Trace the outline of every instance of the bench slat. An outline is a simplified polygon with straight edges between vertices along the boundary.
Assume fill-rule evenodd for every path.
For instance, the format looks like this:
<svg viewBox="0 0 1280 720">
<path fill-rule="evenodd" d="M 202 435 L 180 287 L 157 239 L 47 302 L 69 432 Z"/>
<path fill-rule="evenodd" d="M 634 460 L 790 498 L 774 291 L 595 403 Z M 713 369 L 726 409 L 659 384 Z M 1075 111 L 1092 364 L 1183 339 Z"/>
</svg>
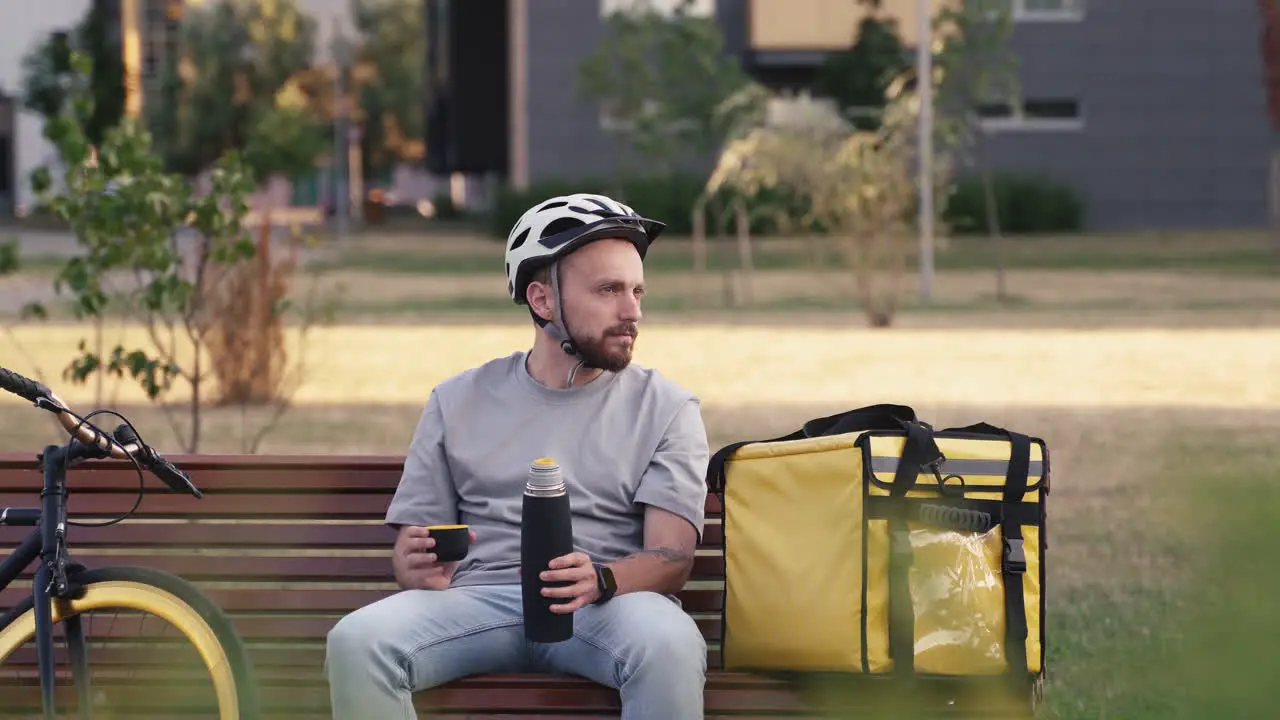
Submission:
<svg viewBox="0 0 1280 720">
<path fill-rule="evenodd" d="M 332 498 L 346 492 L 376 491 L 382 496 L 395 490 L 404 464 L 401 457 L 377 456 L 278 456 L 198 455 L 171 454 L 168 458 L 189 474 L 198 488 L 211 496 L 227 491 L 320 493 Z M 98 492 L 118 492 L 133 496 L 138 490 L 138 473 L 129 462 L 120 460 L 100 460 L 67 471 L 68 486 L 73 497 Z M 41 480 L 33 455 L 4 452 L 0 457 L 0 493 L 9 492 L 30 495 L 40 492 Z M 149 497 L 173 492 L 143 470 L 143 485 Z M 709 512 L 721 512 L 718 498 L 709 495 L 704 507 Z"/>
<path fill-rule="evenodd" d="M 173 517 L 196 518 L 278 518 L 282 517 L 380 520 L 384 519 L 389 497 L 386 493 L 333 495 L 298 493 L 279 493 L 209 494 L 199 499 L 166 491 L 146 494 L 137 510 L 132 510 L 137 496 L 123 493 L 70 493 L 66 502 L 71 519 L 116 517 L 132 511 L 133 518 L 166 518 Z M 0 507 L 39 507 L 38 494 L 0 492 Z"/>
<path fill-rule="evenodd" d="M 246 644 L 260 680 L 268 683 L 280 674 L 298 670 L 323 672 L 325 649 L 322 640 L 306 643 L 306 647 L 296 646 L 284 647 L 251 640 Z M 192 646 L 157 641 L 150 644 L 145 654 L 139 654 L 136 649 L 110 644 L 99 645 L 95 643 L 91 649 L 91 665 L 95 670 L 116 665 L 125 665 L 133 668 L 170 665 L 189 661 L 194 651 Z M 29 644 L 15 650 L 0 668 L 0 683 L 16 672 L 33 672 L 37 662 L 37 654 L 34 645 Z M 55 662 L 60 666 L 69 663 L 65 645 L 59 640 L 55 642 Z M 720 660 L 719 649 L 713 646 L 708 649 L 707 660 L 708 668 L 718 668 Z"/>
<path fill-rule="evenodd" d="M 414 694 L 414 706 L 422 713 L 457 713 L 518 714 L 535 707 L 537 716 L 561 713 L 597 713 L 616 716 L 622 707 L 616 690 L 575 678 L 532 677 L 526 682 L 511 682 L 511 675 L 490 682 L 483 676 Z M 744 682 L 734 679 L 721 682 L 721 675 L 710 673 L 704 693 L 705 710 L 709 713 L 748 713 L 753 716 L 813 712 L 800 693 L 781 683 L 766 681 Z M 923 692 L 914 693 L 911 699 L 925 713 L 911 717 L 952 718 L 967 717 L 1002 718 L 1029 717 L 1025 702 L 994 696 L 961 703 L 953 693 L 926 685 Z M 191 707 L 210 694 L 207 686 L 174 682 L 161 687 L 132 680 L 113 682 L 105 678 L 94 688 L 110 698 L 127 698 L 133 701 L 133 716 L 171 709 L 165 703 L 181 703 Z M 894 689 L 889 682 L 865 679 L 848 684 L 849 690 L 837 699 L 833 697 L 824 711 L 846 717 L 855 712 L 882 717 L 892 707 Z M 267 713 L 322 713 L 328 710 L 328 687 L 314 682 L 269 687 L 262 695 Z M 30 712 L 38 702 L 38 694 L 31 678 L 24 684 L 0 681 L 0 701 L 7 713 Z M 64 682 L 56 689 L 60 703 L 73 702 L 75 688 Z"/>
<path fill-rule="evenodd" d="M 401 476 L 400 470 L 366 469 L 355 471 L 324 467 L 275 469 L 267 468 L 251 468 L 240 470 L 225 468 L 194 468 L 180 461 L 175 461 L 191 478 L 196 487 L 207 494 L 224 494 L 230 492 L 285 492 L 339 494 L 354 492 L 383 491 L 395 488 Z M 114 492 L 135 494 L 139 488 L 138 473 L 130 466 L 106 468 L 84 465 L 67 471 L 67 485 L 72 495 Z M 38 491 L 42 484 L 41 474 L 35 470 L 3 470 L 0 464 L 0 471 L 6 479 L 0 482 L 0 490 L 22 492 Z M 149 494 L 173 492 L 144 469 L 143 489 Z"/>
<path fill-rule="evenodd" d="M 304 616 L 231 614 L 231 621 L 242 638 L 281 641 L 323 639 L 339 618 L 338 614 L 326 616 L 309 615 Z M 168 639 L 177 637 L 175 628 L 149 615 L 119 614 L 107 616 L 91 615 L 85 618 L 84 629 L 91 642 L 109 638 L 121 640 Z M 720 638 L 720 619 L 716 618 L 694 618 L 705 639 L 714 641 Z"/>
<path fill-rule="evenodd" d="M 248 491 L 267 494 L 282 491 L 304 495 L 308 492 L 323 493 L 327 497 L 335 497 L 346 492 L 374 492 L 388 498 L 400 479 L 403 458 L 383 456 L 259 456 L 170 454 L 169 458 L 191 476 L 194 483 L 210 497 L 226 491 Z M 68 472 L 68 485 L 73 499 L 98 492 L 116 492 L 132 496 L 138 491 L 139 483 L 136 469 L 127 461 L 103 460 L 74 468 Z M 0 492 L 29 496 L 7 504 L 28 506 L 38 494 L 41 479 L 31 453 L 0 453 Z M 145 506 L 154 498 L 174 494 L 144 471 Z M 708 494 L 705 507 L 710 514 L 722 512 L 718 499 Z"/>
<path fill-rule="evenodd" d="M 559 680 L 542 677 L 528 684 L 460 682 L 414 694 L 414 703 L 419 712 L 465 712 L 479 710 L 490 713 L 515 713 L 533 707 L 540 713 L 592 712 L 617 714 L 621 706 L 617 690 L 574 678 Z M 127 699 L 132 718 L 146 714 L 172 712 L 175 704 L 199 709 L 211 692 L 208 684 L 170 682 L 159 685 L 136 679 L 121 679 L 115 682 L 103 676 L 95 685 L 95 690 L 108 698 L 106 704 L 113 708 Z M 790 691 L 775 685 L 722 687 L 709 681 L 704 693 L 707 709 L 719 711 L 753 710 L 792 711 L 803 707 Z M 322 684 L 307 681 L 300 683 L 267 687 L 262 694 L 264 709 L 269 713 L 328 711 L 328 687 Z M 39 703 L 39 695 L 33 678 L 24 678 L 25 682 L 9 682 L 0 680 L 0 706 L 6 707 L 6 713 L 30 711 Z M 74 703 L 74 690 L 68 679 L 56 688 L 59 703 Z"/>
<path fill-rule="evenodd" d="M 231 621 L 243 639 L 285 641 L 323 639 L 337 621 L 339 616 L 251 616 L 232 614 Z M 147 616 L 116 615 L 109 617 L 89 617 L 84 624 L 86 634 L 95 642 L 109 638 L 120 640 L 167 639 L 176 637 L 174 628 Z M 705 639 L 711 641 L 719 640 L 721 631 L 719 618 L 694 618 Z"/>
<path fill-rule="evenodd" d="M 385 494 L 355 494 L 336 496 L 279 493 L 275 494 L 207 495 L 200 499 L 166 490 L 146 495 L 132 517 L 138 518 L 157 517 L 268 518 L 294 517 L 305 518 L 353 518 L 380 520 L 384 518 L 389 497 Z M 136 496 L 122 493 L 97 494 L 71 492 L 67 501 L 68 513 L 72 519 L 92 517 L 104 519 L 121 515 L 130 511 L 136 500 Z M 30 494 L 0 493 L 0 507 L 39 507 L 39 498 Z"/>
<path fill-rule="evenodd" d="M 273 612 L 345 613 L 351 609 L 369 604 L 395 593 L 390 589 L 330 588 L 301 588 L 293 590 L 250 588 L 201 588 L 219 607 L 228 612 Z M 30 593 L 30 588 L 10 588 L 0 592 L 0 609 L 10 608 Z"/>
<path fill-rule="evenodd" d="M 202 587 L 202 591 L 221 607 L 230 612 L 264 612 L 275 611 L 301 613 L 311 612 L 340 613 L 365 605 L 392 593 L 393 589 L 327 588 L 300 587 L 290 589 Z M 685 611 L 691 613 L 716 613 L 722 608 L 723 590 L 714 588 L 687 588 L 676 594 Z M 0 611 L 11 608 L 31 591 L 25 587 L 11 587 L 0 593 Z"/>
<path fill-rule="evenodd" d="M 101 554 L 88 550 L 72 553 L 73 558 L 89 567 L 120 565 L 144 566 L 180 575 L 192 581 L 216 580 L 245 582 L 250 581 L 300 582 L 305 581 L 336 581 L 394 582 L 388 556 L 332 556 L 194 555 L 189 554 L 143 555 Z M 702 555 L 695 558 L 692 580 L 723 579 L 723 557 Z M 19 577 L 28 581 L 34 572 L 34 563 Z"/>
<path fill-rule="evenodd" d="M 394 542 L 395 532 L 378 519 L 364 522 L 338 521 L 308 523 L 302 522 L 247 522 L 243 521 L 193 522 L 182 520 L 146 522 L 141 523 L 128 521 L 105 527 L 72 526 L 68 528 L 68 541 L 73 551 L 80 546 L 94 546 L 126 548 L 163 546 L 169 548 L 199 547 L 204 548 L 280 548 L 389 549 Z M 0 530 L 0 548 L 15 547 L 31 532 L 34 528 L 2 526 Z M 723 527 L 715 520 L 704 525 L 703 549 L 717 549 L 723 545 Z"/>
<path fill-rule="evenodd" d="M 127 521 L 104 527 L 68 527 L 68 542 L 73 551 L 80 547 L 96 546 L 125 548 L 162 546 L 170 548 L 252 548 L 377 549 L 390 550 L 395 540 L 395 531 L 380 523 L 332 522 L 328 523 L 202 522 L 177 521 L 140 523 Z M 33 529 L 29 527 L 0 527 L 0 547 L 18 544 Z"/>
<path fill-rule="evenodd" d="M 328 473 L 353 477 L 362 475 L 381 474 L 398 479 L 403 467 L 403 457 L 391 455 L 342 455 L 314 454 L 258 455 L 211 453 L 189 454 L 172 452 L 164 455 L 186 472 L 216 475 L 221 472 L 248 474 L 263 471 L 282 477 Z M 136 486 L 137 474 L 131 461 L 112 459 L 89 461 L 71 469 L 67 476 L 112 473 L 133 479 L 132 484 Z M 8 478 L 26 474 L 39 478 L 35 452 L 11 452 L 0 452 L 0 477 Z M 356 478 L 347 482 L 361 482 Z"/>
</svg>

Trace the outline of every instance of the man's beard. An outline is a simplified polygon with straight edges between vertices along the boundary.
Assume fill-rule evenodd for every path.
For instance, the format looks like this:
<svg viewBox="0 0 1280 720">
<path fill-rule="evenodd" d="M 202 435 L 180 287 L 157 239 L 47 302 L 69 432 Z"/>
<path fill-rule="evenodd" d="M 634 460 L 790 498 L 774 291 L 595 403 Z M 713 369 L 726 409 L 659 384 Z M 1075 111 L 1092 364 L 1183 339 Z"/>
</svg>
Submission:
<svg viewBox="0 0 1280 720">
<path fill-rule="evenodd" d="M 630 364 L 638 333 L 638 329 L 635 323 L 625 323 L 607 329 L 599 337 L 587 339 L 575 339 L 575 343 L 587 366 L 618 373 Z M 610 348 L 608 344 L 627 334 L 633 339 L 629 345 Z"/>
</svg>

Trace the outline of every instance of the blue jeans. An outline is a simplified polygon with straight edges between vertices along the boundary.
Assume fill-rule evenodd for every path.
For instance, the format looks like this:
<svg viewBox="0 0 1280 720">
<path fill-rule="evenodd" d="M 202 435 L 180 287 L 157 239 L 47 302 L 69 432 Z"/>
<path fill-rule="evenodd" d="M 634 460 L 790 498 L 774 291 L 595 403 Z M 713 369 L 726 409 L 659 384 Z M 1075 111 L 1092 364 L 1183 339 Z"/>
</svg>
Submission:
<svg viewBox="0 0 1280 720">
<path fill-rule="evenodd" d="M 414 719 L 412 694 L 472 674 L 534 672 L 576 675 L 619 690 L 624 720 L 683 720 L 703 717 L 703 692 L 706 669 L 706 646 L 698 626 L 676 602 L 663 595 L 646 591 L 619 595 L 603 605 L 585 607 L 574 614 L 574 638 L 561 643 L 544 645 L 527 641 L 523 635 L 521 589 L 519 585 L 459 586 L 440 591 L 420 590 L 402 591 L 344 616 L 328 633 L 326 666 L 334 718 Z"/>
</svg>

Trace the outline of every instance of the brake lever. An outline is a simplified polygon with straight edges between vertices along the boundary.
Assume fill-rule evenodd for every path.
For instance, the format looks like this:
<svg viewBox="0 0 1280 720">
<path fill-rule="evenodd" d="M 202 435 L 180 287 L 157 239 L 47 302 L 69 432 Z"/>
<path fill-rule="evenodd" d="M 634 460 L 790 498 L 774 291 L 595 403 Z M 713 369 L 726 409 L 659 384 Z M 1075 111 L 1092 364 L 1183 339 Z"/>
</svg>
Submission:
<svg viewBox="0 0 1280 720">
<path fill-rule="evenodd" d="M 187 493 L 198 499 L 203 498 L 203 493 L 193 484 L 188 475 L 168 460 L 151 450 L 152 458 L 150 470 L 174 491 Z"/>
<path fill-rule="evenodd" d="M 134 444 L 139 448 L 136 455 L 139 462 L 173 491 L 192 495 L 199 500 L 204 494 L 193 484 L 188 475 L 152 448 L 142 443 L 132 428 L 126 424 L 122 424 L 115 429 L 113 434 L 117 442 L 126 445 Z"/>
</svg>

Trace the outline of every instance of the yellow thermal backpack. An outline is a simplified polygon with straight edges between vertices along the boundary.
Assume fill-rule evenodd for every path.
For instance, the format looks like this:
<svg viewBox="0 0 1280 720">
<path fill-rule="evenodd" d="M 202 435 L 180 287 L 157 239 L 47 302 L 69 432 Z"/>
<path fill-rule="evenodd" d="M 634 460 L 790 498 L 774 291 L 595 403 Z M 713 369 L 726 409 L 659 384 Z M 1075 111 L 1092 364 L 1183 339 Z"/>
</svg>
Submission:
<svg viewBox="0 0 1280 720">
<path fill-rule="evenodd" d="M 707 474 L 708 487 L 723 504 L 725 570 L 721 670 L 769 673 L 811 672 L 920 677 L 995 676 L 1038 694 L 1044 671 L 1044 600 L 1045 502 L 1049 487 L 1049 453 L 1043 440 L 983 423 L 936 431 L 907 406 L 882 404 L 811 420 L 794 433 L 774 439 L 733 443 L 713 454 Z"/>
</svg>

